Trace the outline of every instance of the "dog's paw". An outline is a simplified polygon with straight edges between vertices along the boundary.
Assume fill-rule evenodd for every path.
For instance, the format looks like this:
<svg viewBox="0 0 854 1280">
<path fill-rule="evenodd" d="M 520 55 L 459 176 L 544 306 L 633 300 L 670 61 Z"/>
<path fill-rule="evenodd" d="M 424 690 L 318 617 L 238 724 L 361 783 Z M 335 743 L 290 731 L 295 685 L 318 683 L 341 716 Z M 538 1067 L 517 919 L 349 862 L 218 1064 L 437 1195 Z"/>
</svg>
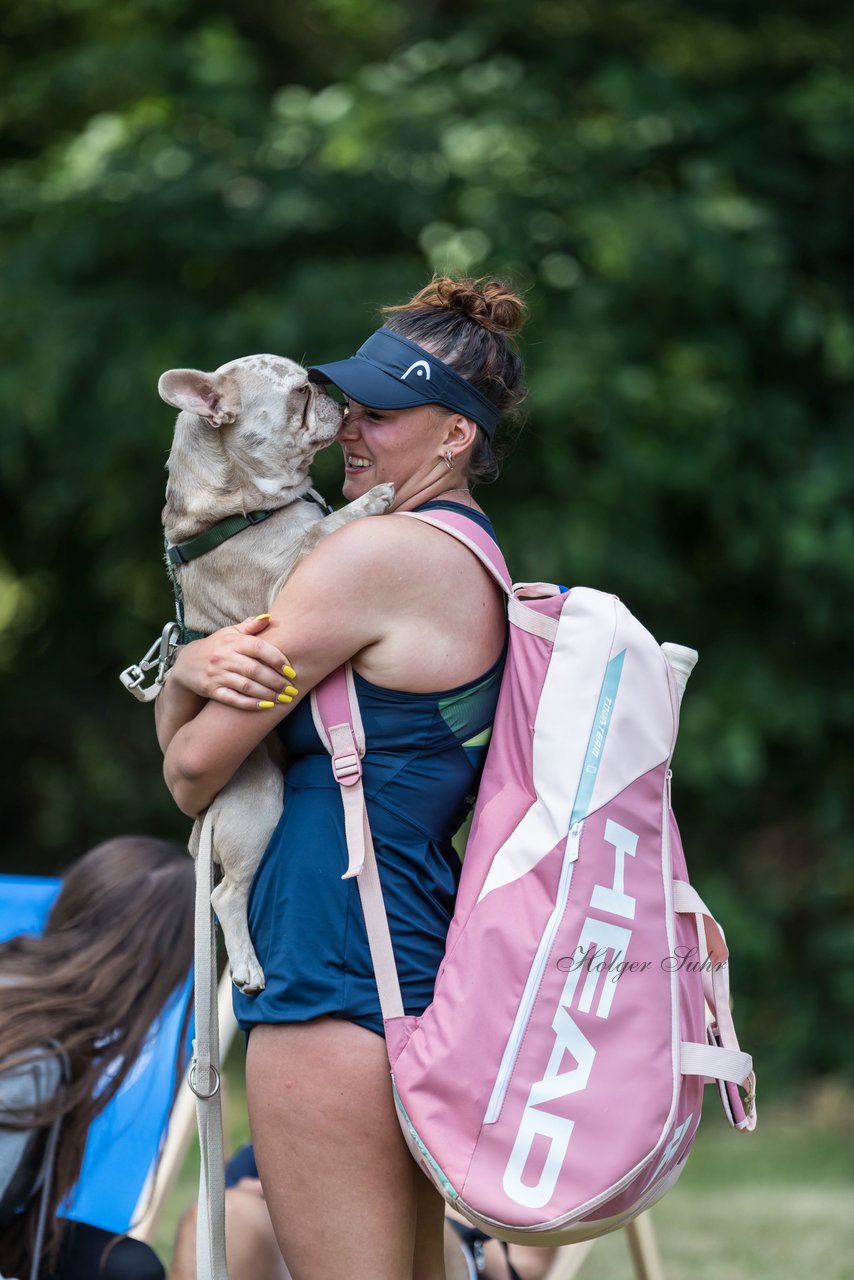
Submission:
<svg viewBox="0 0 854 1280">
<path fill-rule="evenodd" d="M 247 947 L 242 947 L 238 959 L 232 963 L 232 983 L 246 996 L 257 996 L 258 991 L 264 991 L 266 983 L 259 959 L 250 943 Z"/>
<path fill-rule="evenodd" d="M 362 506 L 362 515 L 377 515 L 385 513 L 393 503 L 395 495 L 395 487 L 393 483 L 387 482 L 375 486 L 365 494 L 361 500 Z"/>
<path fill-rule="evenodd" d="M 237 965 L 232 967 L 231 976 L 233 984 L 245 995 L 254 996 L 260 993 L 265 987 L 265 976 L 257 959 L 254 955 Z"/>
</svg>

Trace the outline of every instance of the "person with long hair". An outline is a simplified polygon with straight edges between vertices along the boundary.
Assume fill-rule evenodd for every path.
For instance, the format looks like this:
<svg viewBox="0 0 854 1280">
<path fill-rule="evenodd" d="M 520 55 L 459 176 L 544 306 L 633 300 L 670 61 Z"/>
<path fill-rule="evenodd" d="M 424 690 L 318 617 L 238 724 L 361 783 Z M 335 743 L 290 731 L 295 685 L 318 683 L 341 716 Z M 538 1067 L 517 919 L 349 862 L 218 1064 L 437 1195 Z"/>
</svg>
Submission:
<svg viewBox="0 0 854 1280">
<path fill-rule="evenodd" d="M 57 1065 L 47 1094 L 23 1114 L 6 1111 L 0 1117 L 0 1138 L 11 1148 L 10 1134 L 38 1133 L 43 1143 L 55 1121 L 59 1121 L 54 1167 L 49 1185 L 43 1275 L 51 1280 L 96 1280 L 102 1250 L 115 1239 L 110 1234 L 57 1217 L 59 1206 L 78 1181 L 90 1124 L 122 1087 L 159 1012 L 189 972 L 193 947 L 194 867 L 186 851 L 172 842 L 141 836 L 124 836 L 109 840 L 88 851 L 65 875 L 42 935 L 20 935 L 0 945 L 0 1072 L 13 1071 L 36 1054 Z M 0 1274 L 26 1278 L 30 1273 L 41 1193 L 23 1197 L 16 1213 L 0 1225 Z M 132 1260 L 121 1275 L 163 1275 L 154 1255 L 136 1242 L 124 1242 L 152 1254 L 153 1266 L 144 1271 Z M 117 1263 L 126 1255 L 115 1248 L 109 1256 Z"/>
<path fill-rule="evenodd" d="M 341 798 L 305 694 L 341 664 L 352 661 L 366 739 L 363 782 L 406 1014 L 420 1015 L 430 1003 L 450 920 L 461 865 L 450 840 L 465 816 L 480 774 L 503 668 L 507 624 L 503 594 L 470 549 L 436 528 L 398 514 L 446 506 L 494 536 L 490 521 L 473 497 L 471 482 L 497 474 L 496 427 L 523 397 L 522 360 L 512 338 L 523 322 L 524 303 L 505 282 L 437 278 L 403 306 L 387 308 L 385 324 L 368 338 L 355 357 L 310 368 L 310 379 L 335 385 L 347 400 L 338 440 L 344 455 L 344 498 L 354 500 L 382 481 L 396 486 L 390 515 L 351 523 L 327 537 L 296 569 L 264 620 L 251 620 L 184 647 L 156 707 L 166 782 L 183 812 L 201 814 L 261 738 L 276 728 L 288 748 L 284 811 L 255 876 L 249 903 L 250 932 L 267 980 L 259 995 L 234 994 L 238 1022 L 248 1032 L 247 1093 L 255 1153 L 276 1236 L 294 1280 L 439 1280 L 443 1275 L 443 1201 L 409 1155 L 395 1113 L 378 998 L 356 882 L 342 877 L 348 862 Z M 300 695 L 282 703 L 283 667 L 297 670 Z"/>
</svg>

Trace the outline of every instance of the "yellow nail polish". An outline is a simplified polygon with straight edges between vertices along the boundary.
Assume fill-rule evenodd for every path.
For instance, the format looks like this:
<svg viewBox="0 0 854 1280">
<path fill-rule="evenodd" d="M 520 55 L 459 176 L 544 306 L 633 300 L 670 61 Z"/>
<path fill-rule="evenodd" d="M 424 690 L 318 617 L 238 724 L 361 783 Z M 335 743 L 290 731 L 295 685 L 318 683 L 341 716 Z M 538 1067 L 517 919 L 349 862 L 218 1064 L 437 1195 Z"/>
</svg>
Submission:
<svg viewBox="0 0 854 1280">
<path fill-rule="evenodd" d="M 292 685 L 290 684 L 285 686 L 284 693 L 293 697 L 298 695 L 298 689 Z"/>
<path fill-rule="evenodd" d="M 257 705 L 258 709 L 270 709 L 274 708 L 275 704 L 271 701 L 259 701 Z"/>
<path fill-rule="evenodd" d="M 282 667 L 282 672 L 285 677 L 291 680 L 297 678 L 297 672 L 289 665 L 287 664 Z"/>
<path fill-rule="evenodd" d="M 279 703 L 287 704 L 293 701 L 292 697 L 285 693 L 282 693 L 276 696 Z"/>
<path fill-rule="evenodd" d="M 255 620 L 266 620 L 271 617 L 270 613 L 263 613 L 256 616 Z"/>
</svg>

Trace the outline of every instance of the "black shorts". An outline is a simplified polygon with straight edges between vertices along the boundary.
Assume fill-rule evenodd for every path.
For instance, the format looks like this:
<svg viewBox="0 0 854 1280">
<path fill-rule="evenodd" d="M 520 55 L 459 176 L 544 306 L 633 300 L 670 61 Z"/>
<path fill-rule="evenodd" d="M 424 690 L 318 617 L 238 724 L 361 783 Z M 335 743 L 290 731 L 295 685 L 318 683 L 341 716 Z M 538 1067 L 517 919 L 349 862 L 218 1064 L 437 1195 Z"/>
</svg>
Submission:
<svg viewBox="0 0 854 1280">
<path fill-rule="evenodd" d="M 165 1268 L 149 1245 L 125 1236 L 118 1237 L 113 1233 L 94 1226 L 68 1220 L 65 1224 L 57 1265 L 46 1280 L 165 1280 Z"/>
</svg>

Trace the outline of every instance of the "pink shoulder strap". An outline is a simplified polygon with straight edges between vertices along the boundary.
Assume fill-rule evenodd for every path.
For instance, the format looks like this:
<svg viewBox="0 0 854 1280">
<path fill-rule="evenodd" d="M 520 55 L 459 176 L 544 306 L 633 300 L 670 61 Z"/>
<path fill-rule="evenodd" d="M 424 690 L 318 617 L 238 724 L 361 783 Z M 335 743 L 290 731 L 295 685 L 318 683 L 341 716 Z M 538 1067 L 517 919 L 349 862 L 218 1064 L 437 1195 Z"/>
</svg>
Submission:
<svg viewBox="0 0 854 1280">
<path fill-rule="evenodd" d="M 435 509 L 428 512 L 400 512 L 395 514 L 404 515 L 441 529 L 468 547 L 479 560 L 507 595 L 511 595 L 512 581 L 504 557 L 494 540 L 476 521 L 459 513 L 443 509 Z"/>
<path fill-rule="evenodd" d="M 311 692 L 310 700 L 313 719 L 319 735 L 331 757 L 333 774 L 340 787 L 344 813 L 345 836 L 348 850 L 348 867 L 342 878 L 357 878 L 372 960 L 384 1019 L 404 1016 L 403 1004 L 364 796 L 361 759 L 365 753 L 365 740 L 351 664 L 348 662 L 332 672 Z"/>
<path fill-rule="evenodd" d="M 357 878 L 384 1020 L 403 1015 L 403 1006 L 364 797 L 361 759 L 365 753 L 365 738 L 350 662 L 329 674 L 310 694 L 312 714 L 317 731 L 331 757 L 333 773 L 341 789 L 349 862 L 344 878 Z M 404 513 L 443 530 L 467 546 L 480 561 L 506 594 L 511 593 L 511 579 L 502 555 L 494 541 L 476 522 L 461 514 L 440 509 L 428 513 L 412 512 Z"/>
</svg>

